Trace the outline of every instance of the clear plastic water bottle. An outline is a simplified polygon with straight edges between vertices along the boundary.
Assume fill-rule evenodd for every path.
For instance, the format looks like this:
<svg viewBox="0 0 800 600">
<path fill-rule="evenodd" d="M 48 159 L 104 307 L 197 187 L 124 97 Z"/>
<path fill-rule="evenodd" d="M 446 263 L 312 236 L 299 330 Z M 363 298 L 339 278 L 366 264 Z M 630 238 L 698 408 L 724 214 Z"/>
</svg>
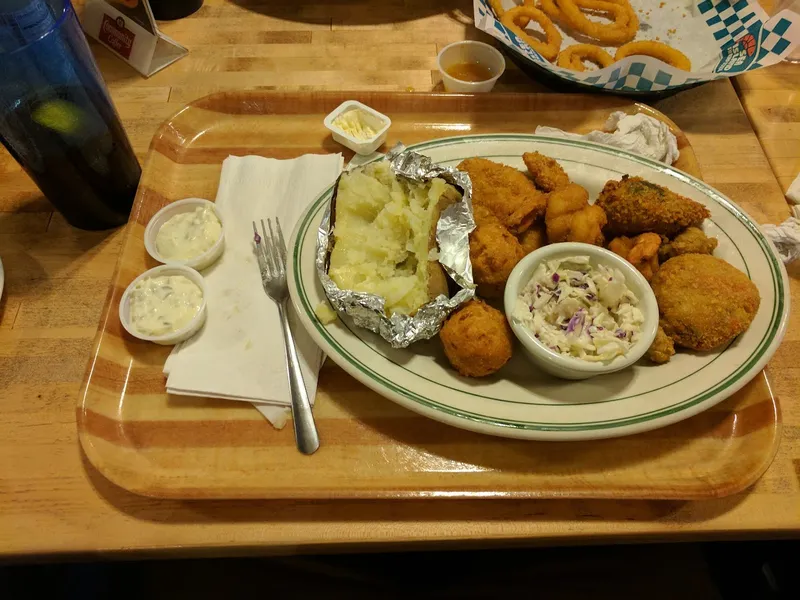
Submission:
<svg viewBox="0 0 800 600">
<path fill-rule="evenodd" d="M 69 0 L 1 0 L 0 5 L 0 141 L 31 177 L 44 194 L 72 225 L 85 229 L 105 229 L 123 224 L 127 221 L 141 173 L 139 166 Z"/>
</svg>

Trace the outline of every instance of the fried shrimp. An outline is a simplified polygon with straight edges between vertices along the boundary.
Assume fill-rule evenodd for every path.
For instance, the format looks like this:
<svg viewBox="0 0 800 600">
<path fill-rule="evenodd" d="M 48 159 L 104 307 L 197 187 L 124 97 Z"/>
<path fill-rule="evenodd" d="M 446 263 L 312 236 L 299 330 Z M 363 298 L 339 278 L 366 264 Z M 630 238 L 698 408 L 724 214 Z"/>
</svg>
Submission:
<svg viewBox="0 0 800 600">
<path fill-rule="evenodd" d="M 645 233 L 633 238 L 622 236 L 618 237 L 609 242 L 608 249 L 624 258 L 640 271 L 645 278 L 650 281 L 658 269 L 658 251 L 661 244 L 661 237 L 653 233 Z"/>
<path fill-rule="evenodd" d="M 662 364 L 668 362 L 675 353 L 674 344 L 671 338 L 667 336 L 662 327 L 659 326 L 655 337 L 651 345 L 647 351 L 647 356 L 649 360 L 656 364 Z"/>
<path fill-rule="evenodd" d="M 596 205 L 588 205 L 588 192 L 578 184 L 570 184 L 551 193 L 547 203 L 545 222 L 549 243 L 570 241 L 587 243 L 597 245 L 603 245 L 604 238 L 601 230 L 606 223 L 606 216 L 602 208 Z"/>
<path fill-rule="evenodd" d="M 570 183 L 570 179 L 559 163 L 554 159 L 541 154 L 538 152 L 523 153 L 523 161 L 537 188 L 544 192 L 551 192 L 559 188 L 564 187 Z"/>
<path fill-rule="evenodd" d="M 712 254 L 719 242 L 716 238 L 707 236 L 700 227 L 688 227 L 672 240 L 663 236 L 661 247 L 659 249 L 659 259 L 663 262 L 671 258 L 685 254 Z"/>
</svg>

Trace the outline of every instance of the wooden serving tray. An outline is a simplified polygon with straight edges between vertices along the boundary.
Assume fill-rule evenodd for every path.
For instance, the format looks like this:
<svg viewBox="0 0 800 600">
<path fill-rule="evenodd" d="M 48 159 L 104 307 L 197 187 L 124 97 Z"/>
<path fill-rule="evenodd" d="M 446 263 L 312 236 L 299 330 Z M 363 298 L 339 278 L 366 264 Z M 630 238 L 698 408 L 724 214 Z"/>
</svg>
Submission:
<svg viewBox="0 0 800 600">
<path fill-rule="evenodd" d="M 658 111 L 620 99 L 594 96 L 542 94 L 491 94 L 475 96 L 383 93 L 251 93 L 215 94 L 188 105 L 159 129 L 151 146 L 77 409 L 80 440 L 90 462 L 106 477 L 129 491 L 150 496 L 178 498 L 451 498 L 456 497 L 529 498 L 694 499 L 725 496 L 749 487 L 768 467 L 776 451 L 780 432 L 780 413 L 764 372 L 726 401 L 708 411 L 670 427 L 630 437 L 592 442 L 554 443 L 515 441 L 467 432 L 418 416 L 375 394 L 328 361 L 321 373 L 315 412 L 323 447 L 310 458 L 296 452 L 291 426 L 276 432 L 250 404 L 166 395 L 162 367 L 171 349 L 134 340 L 122 330 L 118 317 L 119 296 L 136 275 L 155 265 L 143 248 L 143 231 L 150 217 L 166 203 L 189 196 L 215 198 L 223 159 L 231 154 L 289 158 L 305 153 L 343 152 L 323 127 L 323 117 L 346 99 L 358 99 L 393 118 L 387 145 L 469 133 L 532 132 L 540 123 L 578 132 L 601 128 L 611 110 L 644 111 L 668 122 L 678 137 L 681 155 L 676 167 L 700 176 L 695 155 L 684 134 Z"/>
</svg>

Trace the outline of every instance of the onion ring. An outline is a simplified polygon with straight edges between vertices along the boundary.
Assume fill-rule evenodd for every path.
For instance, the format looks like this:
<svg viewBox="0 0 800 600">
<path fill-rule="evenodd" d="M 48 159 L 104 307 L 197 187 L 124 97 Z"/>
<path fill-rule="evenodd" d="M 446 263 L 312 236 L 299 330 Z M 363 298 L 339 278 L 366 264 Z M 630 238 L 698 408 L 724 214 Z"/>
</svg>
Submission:
<svg viewBox="0 0 800 600">
<path fill-rule="evenodd" d="M 618 45 L 631 41 L 638 31 L 639 21 L 634 11 L 627 0 L 540 0 L 542 9 L 549 17 L 562 21 L 569 27 L 582 34 L 594 39 L 603 44 Z M 603 13 L 614 21 L 608 24 L 600 23 L 588 19 L 583 13 L 581 9 Z"/>
<path fill-rule="evenodd" d="M 544 58 L 551 62 L 557 58 L 562 42 L 562 36 L 548 16 L 540 10 L 531 6 L 524 5 L 506 11 L 500 20 L 502 24 L 536 51 Z M 530 20 L 534 21 L 541 26 L 546 36 L 546 42 L 542 42 L 534 38 L 523 30 L 522 19 L 526 17 Z"/>
<path fill-rule="evenodd" d="M 490 7 L 494 13 L 497 18 L 500 19 L 506 11 L 503 7 L 502 0 L 488 0 Z M 531 19 L 525 18 L 519 19 L 519 23 L 520 27 L 526 27 Z M 524 4 L 532 6 L 534 5 L 534 0 L 524 0 Z"/>
<path fill-rule="evenodd" d="M 592 44 L 576 44 L 566 48 L 558 55 L 557 64 L 560 67 L 566 68 L 581 72 L 586 70 L 583 61 L 584 59 L 592 62 L 600 68 L 604 68 L 614 63 L 614 58 L 603 49 L 596 45 Z"/>
<path fill-rule="evenodd" d="M 678 50 L 664 43 L 653 41 L 638 41 L 628 43 L 617 49 L 615 56 L 615 62 L 627 57 L 635 55 L 648 56 L 658 59 L 678 69 L 687 71 L 691 71 L 691 62 L 689 58 Z"/>
</svg>

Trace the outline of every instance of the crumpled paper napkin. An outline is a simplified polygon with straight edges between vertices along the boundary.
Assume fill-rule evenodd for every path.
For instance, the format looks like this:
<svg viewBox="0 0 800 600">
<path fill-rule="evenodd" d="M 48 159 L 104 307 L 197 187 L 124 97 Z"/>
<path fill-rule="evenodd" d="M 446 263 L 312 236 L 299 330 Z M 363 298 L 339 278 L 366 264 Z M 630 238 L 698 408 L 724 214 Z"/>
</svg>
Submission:
<svg viewBox="0 0 800 600">
<path fill-rule="evenodd" d="M 791 205 L 791 216 L 785 221 L 779 225 L 768 224 L 761 226 L 762 231 L 772 241 L 784 263 L 789 264 L 800 258 L 800 174 L 790 185 L 786 193 L 786 197 Z"/>
<path fill-rule="evenodd" d="M 600 143 L 633 152 L 671 165 L 678 159 L 679 153 L 676 137 L 664 122 L 644 114 L 629 115 L 621 111 L 616 111 L 611 114 L 604 125 L 604 131 L 593 131 L 584 135 L 566 132 L 556 128 L 545 126 L 538 126 L 534 132 L 538 135 L 543 135 L 573 139 L 580 139 Z"/>
<path fill-rule="evenodd" d="M 191 339 L 175 347 L 164 366 L 169 394 L 198 396 L 251 402 L 276 428 L 285 425 L 291 402 L 285 363 L 285 353 L 277 307 L 264 291 L 254 251 L 252 221 L 278 216 L 287 243 L 298 220 L 310 203 L 339 176 L 343 163 L 342 154 L 330 155 L 306 155 L 290 160 L 277 160 L 254 156 L 238 157 L 230 156 L 224 161 L 216 201 L 223 223 L 225 239 L 225 250 L 220 260 L 203 273 L 208 291 L 208 317 L 203 329 Z M 316 390 L 318 372 L 323 358 L 322 353 L 299 323 L 292 326 L 307 390 L 313 402 Z"/>
</svg>

